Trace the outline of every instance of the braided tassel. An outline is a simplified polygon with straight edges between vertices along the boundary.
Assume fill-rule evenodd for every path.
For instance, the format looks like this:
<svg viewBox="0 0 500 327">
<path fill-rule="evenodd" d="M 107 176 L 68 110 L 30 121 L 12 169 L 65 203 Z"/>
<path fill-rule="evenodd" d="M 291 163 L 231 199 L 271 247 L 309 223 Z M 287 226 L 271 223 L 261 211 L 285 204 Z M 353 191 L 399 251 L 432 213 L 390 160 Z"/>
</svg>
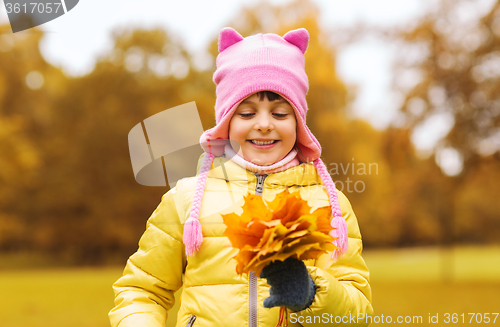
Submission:
<svg viewBox="0 0 500 327">
<path fill-rule="evenodd" d="M 326 188 L 328 194 L 332 212 L 334 216 L 331 222 L 331 226 L 335 229 L 330 232 L 331 236 L 337 238 L 332 242 L 337 248 L 332 252 L 332 257 L 335 261 L 347 251 L 348 247 L 348 227 L 346 222 L 342 215 L 342 214 L 338 200 L 336 187 L 328 172 L 326 167 L 320 158 L 313 161 L 322 181 Z"/>
<path fill-rule="evenodd" d="M 193 256 L 199 249 L 203 240 L 201 224 L 197 218 L 189 217 L 184 226 L 183 241 L 185 245 L 185 251 L 188 256 Z"/>
<path fill-rule="evenodd" d="M 333 241 L 333 244 L 338 247 L 332 252 L 332 257 L 335 261 L 343 254 L 347 251 L 348 247 L 348 228 L 347 224 L 345 220 L 342 216 L 335 216 L 331 222 L 331 226 L 335 229 L 330 232 L 331 237 L 337 238 Z"/>
<path fill-rule="evenodd" d="M 188 256 L 193 256 L 199 249 L 203 240 L 202 229 L 201 224 L 198 219 L 200 209 L 206 181 L 208 173 L 214 157 L 211 152 L 205 155 L 203 162 L 200 168 L 200 173 L 197 180 L 193 202 L 191 208 L 190 216 L 186 221 L 184 225 L 183 238 L 183 242 L 185 246 L 185 251 Z"/>
</svg>

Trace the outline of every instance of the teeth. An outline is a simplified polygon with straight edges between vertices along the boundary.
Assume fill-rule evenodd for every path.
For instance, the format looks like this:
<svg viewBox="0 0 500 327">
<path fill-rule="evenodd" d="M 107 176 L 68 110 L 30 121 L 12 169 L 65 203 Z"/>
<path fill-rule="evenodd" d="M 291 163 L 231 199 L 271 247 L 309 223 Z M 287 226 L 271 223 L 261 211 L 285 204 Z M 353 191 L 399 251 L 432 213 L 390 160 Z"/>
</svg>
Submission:
<svg viewBox="0 0 500 327">
<path fill-rule="evenodd" d="M 252 140 L 251 142 L 257 145 L 266 145 L 271 144 L 275 142 L 274 140 L 272 141 L 262 141 Z"/>
</svg>

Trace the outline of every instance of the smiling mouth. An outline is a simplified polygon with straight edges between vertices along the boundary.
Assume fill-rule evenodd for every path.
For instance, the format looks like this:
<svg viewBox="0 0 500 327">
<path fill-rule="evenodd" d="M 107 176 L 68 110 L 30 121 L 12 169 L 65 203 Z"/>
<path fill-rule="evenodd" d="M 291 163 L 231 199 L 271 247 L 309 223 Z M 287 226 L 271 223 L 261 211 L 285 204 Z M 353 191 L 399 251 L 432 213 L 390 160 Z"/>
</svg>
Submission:
<svg viewBox="0 0 500 327">
<path fill-rule="evenodd" d="M 279 140 L 265 141 L 260 141 L 254 140 L 250 140 L 251 143 L 258 145 L 267 145 L 276 143 Z"/>
</svg>

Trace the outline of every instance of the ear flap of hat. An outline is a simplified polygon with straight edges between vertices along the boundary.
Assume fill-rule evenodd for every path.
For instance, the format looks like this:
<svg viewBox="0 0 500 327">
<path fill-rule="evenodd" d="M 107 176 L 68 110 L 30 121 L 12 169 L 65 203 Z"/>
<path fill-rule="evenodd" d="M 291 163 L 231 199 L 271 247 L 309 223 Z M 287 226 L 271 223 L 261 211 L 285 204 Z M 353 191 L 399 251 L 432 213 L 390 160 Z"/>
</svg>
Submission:
<svg viewBox="0 0 500 327">
<path fill-rule="evenodd" d="M 219 35 L 218 48 L 219 53 L 223 51 L 228 47 L 244 39 L 240 34 L 233 29 L 229 27 L 226 27 L 221 30 Z"/>
<path fill-rule="evenodd" d="M 286 33 L 283 37 L 283 39 L 296 46 L 300 49 L 302 53 L 305 53 L 307 49 L 309 40 L 309 35 L 308 31 L 304 28 L 300 28 L 300 29 L 293 30 Z"/>
</svg>

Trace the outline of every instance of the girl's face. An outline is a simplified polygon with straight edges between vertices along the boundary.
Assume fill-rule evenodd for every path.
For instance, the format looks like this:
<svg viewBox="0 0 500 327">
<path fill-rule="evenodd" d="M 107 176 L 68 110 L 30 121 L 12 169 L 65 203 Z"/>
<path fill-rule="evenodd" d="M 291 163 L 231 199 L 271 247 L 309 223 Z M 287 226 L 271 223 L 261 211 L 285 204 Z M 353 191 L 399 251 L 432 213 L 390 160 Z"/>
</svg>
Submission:
<svg viewBox="0 0 500 327">
<path fill-rule="evenodd" d="M 258 165 L 270 165 L 284 158 L 294 147 L 296 140 L 296 120 L 293 108 L 285 99 L 280 98 L 270 102 L 266 96 L 258 96 L 261 94 L 253 94 L 240 103 L 234 113 L 229 125 L 229 139 L 239 143 L 240 147 L 238 154 L 246 160 Z"/>
</svg>

